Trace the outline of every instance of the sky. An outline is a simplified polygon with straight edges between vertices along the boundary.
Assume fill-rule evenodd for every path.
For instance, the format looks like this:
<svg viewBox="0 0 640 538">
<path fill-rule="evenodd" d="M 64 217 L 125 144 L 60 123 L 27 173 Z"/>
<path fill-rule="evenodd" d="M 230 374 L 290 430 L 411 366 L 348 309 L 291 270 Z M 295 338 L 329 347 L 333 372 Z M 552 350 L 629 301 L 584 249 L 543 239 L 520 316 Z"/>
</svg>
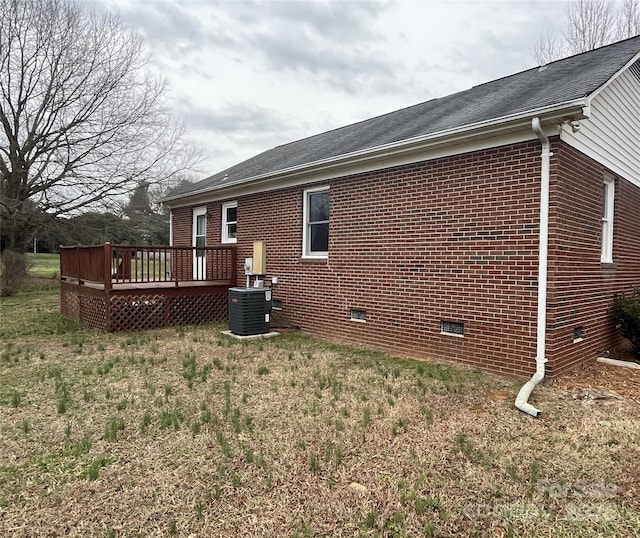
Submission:
<svg viewBox="0 0 640 538">
<path fill-rule="evenodd" d="M 202 179 L 272 147 L 472 87 L 534 66 L 533 49 L 542 31 L 563 31 L 566 18 L 566 2 L 513 0 L 493 1 L 401 1 L 281 1 L 157 1 L 105 0 L 102 5 L 118 14 L 126 26 L 143 35 L 147 51 L 151 54 L 150 68 L 168 79 L 168 104 L 185 125 L 187 138 L 203 148 L 203 159 L 192 178 Z"/>
</svg>

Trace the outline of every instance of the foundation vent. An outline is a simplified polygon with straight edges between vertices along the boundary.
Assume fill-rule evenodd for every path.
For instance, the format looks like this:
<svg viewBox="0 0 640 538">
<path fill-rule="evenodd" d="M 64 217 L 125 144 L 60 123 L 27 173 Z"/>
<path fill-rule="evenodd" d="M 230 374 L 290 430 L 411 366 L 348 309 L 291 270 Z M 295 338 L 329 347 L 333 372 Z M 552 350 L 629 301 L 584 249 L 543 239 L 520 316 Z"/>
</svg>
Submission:
<svg viewBox="0 0 640 538">
<path fill-rule="evenodd" d="M 440 324 L 440 333 L 458 336 L 464 336 L 464 323 L 460 322 L 447 321 L 443 320 Z"/>
<path fill-rule="evenodd" d="M 583 327 L 576 327 L 573 332 L 573 341 L 576 342 L 580 342 L 583 338 Z"/>
<path fill-rule="evenodd" d="M 350 319 L 356 321 L 366 321 L 367 318 L 365 310 L 361 310 L 351 309 Z"/>
</svg>

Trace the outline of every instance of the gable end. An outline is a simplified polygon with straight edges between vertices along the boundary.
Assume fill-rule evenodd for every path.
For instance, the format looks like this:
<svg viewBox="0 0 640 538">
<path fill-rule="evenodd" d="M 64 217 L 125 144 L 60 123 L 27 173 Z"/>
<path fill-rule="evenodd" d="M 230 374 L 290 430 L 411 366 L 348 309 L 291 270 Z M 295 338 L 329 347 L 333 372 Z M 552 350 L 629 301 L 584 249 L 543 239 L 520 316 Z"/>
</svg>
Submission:
<svg viewBox="0 0 640 538">
<path fill-rule="evenodd" d="M 631 73 L 635 76 L 638 81 L 640 82 L 640 59 L 635 62 L 635 63 L 631 65 L 630 69 Z"/>
<path fill-rule="evenodd" d="M 570 125 L 563 125 L 561 136 L 562 140 L 640 188 L 640 58 L 632 64 L 592 99 L 590 107 L 590 117 L 582 121 L 579 131 L 574 132 Z"/>
</svg>

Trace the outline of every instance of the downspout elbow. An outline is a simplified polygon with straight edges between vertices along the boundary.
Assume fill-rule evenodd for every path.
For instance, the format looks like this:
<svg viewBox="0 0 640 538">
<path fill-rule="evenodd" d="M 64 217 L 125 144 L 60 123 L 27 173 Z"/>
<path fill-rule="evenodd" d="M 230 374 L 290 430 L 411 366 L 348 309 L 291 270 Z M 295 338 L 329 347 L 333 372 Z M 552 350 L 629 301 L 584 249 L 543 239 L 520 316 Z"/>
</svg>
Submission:
<svg viewBox="0 0 640 538">
<path fill-rule="evenodd" d="M 539 117 L 533 117 L 531 125 L 532 129 L 540 141 L 542 145 L 542 152 L 541 156 L 550 155 L 549 148 L 550 150 L 550 145 L 549 140 L 542 127 Z"/>
<path fill-rule="evenodd" d="M 540 417 L 542 411 L 527 402 L 535 387 L 544 379 L 544 373 L 540 373 L 536 372 L 530 380 L 522 386 L 515 399 L 515 407 L 520 410 L 536 418 Z"/>
</svg>

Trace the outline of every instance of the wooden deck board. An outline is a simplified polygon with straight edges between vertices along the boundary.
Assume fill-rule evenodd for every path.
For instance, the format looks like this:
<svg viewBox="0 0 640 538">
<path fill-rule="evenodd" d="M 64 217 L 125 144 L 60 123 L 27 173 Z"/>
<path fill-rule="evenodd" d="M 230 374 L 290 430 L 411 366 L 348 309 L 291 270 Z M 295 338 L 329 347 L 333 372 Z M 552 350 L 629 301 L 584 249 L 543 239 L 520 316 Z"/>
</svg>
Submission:
<svg viewBox="0 0 640 538">
<path fill-rule="evenodd" d="M 115 290 L 149 289 L 162 289 L 183 288 L 198 287 L 221 286 L 229 286 L 232 284 L 227 280 L 218 280 L 216 281 L 179 281 L 176 286 L 176 282 L 147 282 L 125 283 L 112 283 L 112 289 Z"/>
<path fill-rule="evenodd" d="M 220 286 L 232 286 L 230 280 L 211 280 L 209 281 L 179 281 L 176 286 L 176 281 L 158 282 L 114 282 L 111 289 L 114 291 L 139 290 L 148 289 L 165 289 L 188 288 Z M 70 284 L 97 290 L 104 290 L 104 283 L 89 282 L 85 281 L 80 284 L 76 281 L 65 281 Z"/>
</svg>

